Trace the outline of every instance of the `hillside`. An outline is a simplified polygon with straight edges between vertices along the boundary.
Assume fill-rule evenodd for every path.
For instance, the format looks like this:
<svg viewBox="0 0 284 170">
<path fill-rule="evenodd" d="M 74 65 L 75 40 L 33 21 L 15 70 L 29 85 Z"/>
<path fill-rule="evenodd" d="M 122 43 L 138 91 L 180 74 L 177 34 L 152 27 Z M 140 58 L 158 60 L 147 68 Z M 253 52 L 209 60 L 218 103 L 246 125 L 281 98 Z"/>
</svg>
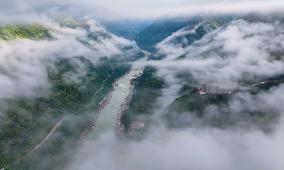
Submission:
<svg viewBox="0 0 284 170">
<path fill-rule="evenodd" d="M 47 29 L 40 25 L 35 24 L 33 25 L 7 25 L 0 27 L 0 39 L 5 40 L 9 40 L 16 39 L 20 38 L 33 39 L 37 40 L 45 38 L 51 38 L 51 35 L 48 33 L 48 29 Z"/>
<path fill-rule="evenodd" d="M 142 102 L 133 100 L 128 113 L 134 115 L 137 113 L 137 106 L 139 103 L 139 108 L 146 108 L 140 115 L 147 114 L 149 120 L 152 116 L 147 113 L 151 110 L 154 115 L 160 115 L 169 128 L 206 127 L 212 127 L 224 129 L 236 128 L 259 129 L 265 132 L 271 132 L 275 125 L 279 120 L 281 113 L 278 106 L 262 104 L 265 106 L 251 107 L 260 101 L 275 100 L 276 94 L 283 89 L 283 48 L 276 45 L 282 41 L 283 35 L 283 24 L 278 22 L 282 18 L 277 18 L 273 20 L 261 19 L 265 16 L 259 17 L 244 16 L 233 19 L 227 16 L 227 19 L 219 20 L 209 19 L 196 26 L 186 26 L 166 38 L 159 44 L 156 52 L 151 55 L 153 61 L 149 60 L 149 64 L 157 69 L 156 80 L 161 79 L 166 84 L 158 87 L 158 93 L 157 98 L 153 98 L 150 91 L 144 95 Z M 143 89 L 151 89 L 152 85 L 145 83 Z M 134 98 L 140 96 L 139 91 L 134 94 Z M 151 78 L 146 75 L 142 75 L 143 79 Z M 150 105 L 145 101 L 152 101 Z"/>
<path fill-rule="evenodd" d="M 135 60 L 144 57 L 144 53 L 128 40 L 116 36 L 110 33 L 98 24 L 93 22 L 86 22 L 82 24 L 68 20 L 68 23 L 64 22 L 50 26 L 40 25 L 36 24 L 32 25 L 3 25 L 1 28 L 1 34 L 2 40 L 0 47 L 10 49 L 1 54 L 2 61 L 0 65 L 1 88 L 8 88 L 8 90 L 0 95 L 0 104 L 6 107 L 1 107 L 0 140 L 0 162 L 1 168 L 8 166 L 8 169 L 61 169 L 67 159 L 72 155 L 73 151 L 66 151 L 66 148 L 72 145 L 76 145 L 82 133 L 89 125 L 91 117 L 95 117 L 99 104 L 112 89 L 112 84 L 120 77 L 130 70 L 130 66 L 126 62 Z M 50 132 L 61 135 L 49 137 Z M 40 144 L 46 138 L 48 138 L 47 142 Z M 41 157 L 45 157 L 45 162 L 42 161 Z"/>
</svg>

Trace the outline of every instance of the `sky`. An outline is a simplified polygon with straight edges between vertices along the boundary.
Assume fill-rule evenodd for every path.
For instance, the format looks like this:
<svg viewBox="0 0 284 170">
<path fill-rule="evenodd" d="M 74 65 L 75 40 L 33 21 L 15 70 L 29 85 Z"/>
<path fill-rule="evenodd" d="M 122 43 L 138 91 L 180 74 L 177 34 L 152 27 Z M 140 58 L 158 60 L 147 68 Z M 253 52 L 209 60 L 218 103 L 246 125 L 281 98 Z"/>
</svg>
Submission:
<svg viewBox="0 0 284 170">
<path fill-rule="evenodd" d="M 64 0 L 60 1 L 50 0 L 44 0 L 40 1 L 32 0 L 13 0 L 7 1 L 1 0 L 0 3 L 1 15 L 25 13 L 40 13 L 44 14 L 49 13 L 58 15 L 62 14 L 66 15 L 66 13 L 73 16 L 85 16 L 94 17 L 105 20 L 141 19 L 153 19 L 167 16 L 190 15 L 206 13 L 242 12 L 256 11 L 259 12 L 279 11 L 284 8 L 284 1 L 280 0 L 197 0 L 144 0 L 82 0 L 78 1 L 74 0 Z"/>
</svg>

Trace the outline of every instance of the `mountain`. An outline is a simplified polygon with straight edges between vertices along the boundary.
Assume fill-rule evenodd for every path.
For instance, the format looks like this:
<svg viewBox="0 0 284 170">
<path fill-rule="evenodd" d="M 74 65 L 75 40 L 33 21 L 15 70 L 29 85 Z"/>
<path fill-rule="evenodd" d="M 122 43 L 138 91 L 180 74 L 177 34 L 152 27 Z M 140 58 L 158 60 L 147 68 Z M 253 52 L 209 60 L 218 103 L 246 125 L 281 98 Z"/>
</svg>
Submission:
<svg viewBox="0 0 284 170">
<path fill-rule="evenodd" d="M 130 41 L 112 34 L 95 21 L 79 21 L 68 18 L 55 23 L 38 24 L 2 25 L 0 29 L 0 48 L 4 49 L 1 54 L 0 72 L 1 88 L 7 90 L 0 95 L 1 114 L 0 133 L 0 168 L 8 166 L 8 169 L 62 169 L 71 152 L 66 153 L 64 148 L 76 145 L 83 131 L 89 126 L 91 112 L 98 109 L 100 103 L 112 89 L 112 84 L 129 70 L 130 66 L 127 62 L 134 61 L 145 56 L 143 51 Z M 47 138 L 52 129 L 56 129 L 57 133 L 62 135 L 51 137 L 49 142 L 40 147 L 43 139 Z M 45 161 L 41 161 L 44 156 Z"/>
<path fill-rule="evenodd" d="M 234 18 L 235 17 L 229 16 L 216 16 L 214 17 L 203 17 L 198 23 L 194 24 L 190 23 L 184 27 L 173 33 L 169 36 L 157 44 L 156 45 L 156 52 L 150 57 L 153 59 L 160 59 L 166 56 L 164 55 L 170 56 L 169 52 L 170 53 L 172 53 L 175 58 L 179 58 L 184 56 L 183 50 L 179 50 L 181 47 L 181 49 L 191 45 L 195 42 L 201 39 L 206 35 L 213 31 L 223 27 L 230 23 Z M 178 50 L 169 51 L 173 49 L 177 49 Z"/>
<path fill-rule="evenodd" d="M 0 96 L 0 169 L 11 170 L 61 170 L 78 163 L 87 164 L 93 155 L 79 153 L 86 130 L 97 126 L 94 122 L 98 116 L 102 107 L 106 106 L 105 114 L 114 106 L 119 109 L 117 121 L 111 120 L 112 126 L 119 126 L 118 138 L 105 134 L 95 140 L 96 145 L 93 149 L 93 139 L 87 141 L 87 151 L 94 150 L 98 163 L 108 158 L 116 163 L 110 166 L 114 170 L 121 161 L 121 151 L 125 152 L 124 158 L 129 158 L 152 146 L 157 147 L 156 142 L 173 141 L 173 149 L 177 150 L 177 143 L 188 144 L 186 139 L 198 139 L 197 145 L 202 147 L 210 143 L 199 143 L 222 135 L 221 141 L 228 138 L 231 146 L 231 139 L 242 139 L 247 131 L 267 136 L 272 136 L 281 119 L 283 112 L 284 74 L 284 24 L 282 15 L 251 14 L 243 16 L 224 15 L 220 16 L 204 16 L 169 18 L 163 18 L 151 24 L 149 22 L 131 21 L 101 24 L 95 20 L 79 20 L 67 17 L 44 22 L 4 24 L 0 25 L 0 87 L 1 91 Z M 116 95 L 129 91 L 129 96 L 123 100 L 110 103 L 108 99 L 117 100 L 111 91 L 122 88 Z M 146 160 L 143 153 L 142 159 L 134 156 L 134 165 L 125 164 L 117 169 L 136 167 L 136 160 Z M 130 70 L 139 72 L 133 76 L 128 74 Z M 207 137 L 194 138 L 201 133 Z M 213 150 L 220 144 L 214 141 Z M 120 84 L 120 80 L 127 82 L 127 86 Z M 128 76 L 129 81 L 123 80 L 124 75 Z M 236 138 L 230 138 L 235 134 L 241 135 Z M 258 138 L 252 135 L 253 143 Z M 176 142 L 176 138 L 181 138 L 181 142 Z M 170 155 L 174 151 L 166 150 Z M 212 133 L 217 135 L 207 138 Z M 122 115 L 121 123 L 118 118 Z M 164 146 L 160 148 L 164 153 Z M 190 137 L 184 136 L 190 133 Z"/>
<path fill-rule="evenodd" d="M 125 116 L 125 123 L 131 133 L 131 121 L 137 121 L 148 122 L 151 118 L 151 114 L 160 115 L 169 128 L 204 127 L 211 127 L 223 129 L 240 128 L 255 129 L 259 129 L 267 133 L 271 132 L 278 121 L 281 114 L 281 110 L 277 104 L 268 104 L 272 99 L 275 103 L 279 92 L 283 91 L 283 71 L 284 65 L 283 60 L 284 52 L 281 43 L 284 39 L 282 17 L 276 16 L 271 20 L 262 15 L 259 16 L 257 14 L 235 17 L 225 16 L 218 18 L 208 18 L 201 21 L 194 20 L 187 25 L 168 36 L 158 44 L 156 49 L 149 59 L 148 64 L 151 68 L 148 72 L 142 75 L 140 79 L 152 81 L 142 81 L 137 80 L 137 85 L 133 100 L 130 104 L 129 110 Z M 154 88 L 151 82 L 161 82 L 162 84 Z M 256 104 L 261 101 L 267 101 L 263 106 Z M 151 95 L 153 89 L 158 94 Z M 143 97 L 142 101 L 136 100 Z M 139 91 L 143 91 L 142 95 Z"/>
<path fill-rule="evenodd" d="M 190 24 L 196 24 L 200 21 L 200 17 L 187 18 L 179 17 L 180 18 L 161 19 L 156 21 L 146 28 L 137 34 L 135 38 L 134 39 L 140 47 L 144 49 L 149 51 L 153 51 L 154 50 L 154 46 L 159 42 L 170 35 L 174 32 L 183 27 Z"/>
<path fill-rule="evenodd" d="M 111 21 L 113 22 L 107 21 L 101 21 L 101 23 L 106 29 L 115 34 L 119 36 L 121 36 L 130 40 L 134 40 L 137 35 L 151 24 L 152 21 L 142 20 L 143 21 L 131 20 L 122 20 L 117 21 Z"/>
<path fill-rule="evenodd" d="M 39 25 L 33 24 L 35 25 L 25 25 L 27 26 L 19 25 L 7 25 L 0 27 L 0 39 L 4 40 L 8 40 L 21 38 L 36 39 L 50 38 L 51 37 L 47 29 L 40 25 Z"/>
</svg>

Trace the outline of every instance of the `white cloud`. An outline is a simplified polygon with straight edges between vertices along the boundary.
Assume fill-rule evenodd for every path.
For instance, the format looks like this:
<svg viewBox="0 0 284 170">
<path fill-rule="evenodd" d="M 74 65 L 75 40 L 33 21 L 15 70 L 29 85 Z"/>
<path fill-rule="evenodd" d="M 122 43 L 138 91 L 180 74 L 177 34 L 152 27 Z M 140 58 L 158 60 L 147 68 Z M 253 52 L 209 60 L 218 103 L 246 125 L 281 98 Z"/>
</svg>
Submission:
<svg viewBox="0 0 284 170">
<path fill-rule="evenodd" d="M 160 0 L 156 1 L 146 0 L 140 1 L 142 0 L 98 0 L 94 1 L 90 0 L 83 0 L 79 1 L 71 0 L 64 0 L 59 2 L 54 0 L 46 0 L 42 1 L 28 0 L 23 1 L 19 0 L 13 0 L 9 1 L 4 1 L 0 2 L 1 9 L 1 13 L 5 14 L 25 13 L 46 12 L 58 15 L 67 15 L 68 13 L 71 15 L 85 15 L 94 16 L 101 19 L 113 20 L 124 19 L 153 19 L 165 16 L 192 15 L 210 13 L 225 13 L 248 12 L 260 12 L 283 11 L 284 3 L 282 0 L 243 0 L 239 1 L 231 0 L 204 0 L 200 1 L 190 0 Z"/>
<path fill-rule="evenodd" d="M 245 126 L 239 128 L 216 129 L 209 126 L 193 126 L 189 128 L 172 130 L 165 128 L 160 124 L 151 128 L 145 138 L 140 141 L 125 141 L 114 137 L 112 133 L 103 134 L 94 140 L 88 140 L 79 149 L 68 169 L 72 170 L 79 169 L 89 170 L 93 169 L 104 170 L 130 170 L 134 169 L 141 170 L 170 170 L 174 169 L 181 170 L 195 169 L 210 170 L 250 170 L 254 169 L 263 170 L 282 170 L 284 166 L 283 160 L 284 152 L 283 144 L 284 140 L 283 132 L 284 128 L 283 116 L 284 92 L 284 85 L 269 89 L 255 95 L 245 92 L 240 92 L 233 95 L 227 106 L 223 106 L 230 114 L 234 114 L 237 122 L 240 118 L 240 113 L 245 114 L 250 111 L 260 111 L 268 114 L 279 113 L 279 124 L 274 124 L 274 130 L 270 133 L 265 133 L 255 128 L 249 128 Z M 161 61 L 154 61 L 138 62 L 141 64 L 157 66 L 159 75 L 165 79 L 168 86 L 164 89 L 154 114 L 154 122 L 161 122 L 160 114 L 173 98 L 178 97 L 177 92 L 182 83 L 187 83 L 173 77 L 178 71 L 192 73 L 197 82 L 206 84 L 210 87 L 234 88 L 240 85 L 239 81 L 244 80 L 245 78 L 258 76 L 263 77 L 283 74 L 284 63 L 283 59 L 283 25 L 278 23 L 251 23 L 240 20 L 231 24 L 227 27 L 214 32 L 192 46 L 183 48 L 175 44 L 162 44 L 165 54 L 170 51 L 171 57 Z M 271 57 L 272 51 L 279 51 L 282 59 L 274 61 Z M 174 54 L 176 49 L 176 54 L 186 53 L 186 58 L 175 62 Z M 211 115 L 215 105 L 210 105 L 206 111 Z M 221 57 L 224 53 L 231 58 L 229 63 Z M 187 113 L 187 117 L 181 117 L 192 121 L 198 121 Z"/>
<path fill-rule="evenodd" d="M 201 84 L 205 84 L 212 88 L 238 88 L 240 81 L 246 80 L 252 78 L 261 78 L 275 76 L 283 73 L 284 71 L 283 51 L 284 47 L 282 42 L 284 41 L 284 36 L 281 30 L 282 30 L 284 25 L 276 22 L 271 24 L 258 22 L 259 23 L 249 23 L 240 19 L 239 21 L 235 21 L 227 27 L 218 30 L 206 36 L 201 40 L 190 46 L 184 47 L 180 46 L 179 43 L 169 43 L 168 40 L 158 45 L 159 52 L 167 57 L 162 61 L 153 61 L 145 62 L 144 64 L 156 65 L 159 67 L 168 67 L 174 72 L 183 71 L 185 70 L 191 73 L 196 80 Z M 181 55 L 185 55 L 185 58 L 180 60 L 174 60 Z M 173 39 L 180 34 L 173 34 L 172 37 Z M 279 60 L 273 59 L 279 55 L 280 59 Z"/>
<path fill-rule="evenodd" d="M 54 41 L 46 41 L 18 40 L 6 42 L 1 42 L 0 45 L 1 52 L 0 59 L 1 74 L 0 75 L 1 79 L 1 83 L 0 88 L 2 91 L 0 95 L 0 99 L 18 96 L 27 96 L 31 97 L 35 95 L 41 95 L 46 93 L 49 86 L 50 86 L 47 75 L 46 68 L 47 65 L 59 58 L 66 57 L 71 57 L 75 56 L 79 54 L 83 54 L 87 52 L 87 48 L 83 46 L 74 39 L 70 38 L 64 38 Z"/>
<path fill-rule="evenodd" d="M 284 152 L 283 146 L 284 138 L 283 133 L 284 127 L 282 121 L 274 133 L 268 135 L 258 131 L 224 130 L 209 128 L 195 128 L 179 130 L 170 130 L 160 127 L 152 129 L 145 139 L 141 141 L 120 141 L 111 134 L 105 134 L 95 141 L 88 141 L 82 146 L 69 167 L 70 170 L 76 169 L 121 170 L 153 170 L 170 170 L 174 169 L 181 170 L 193 169 L 212 170 L 249 170 L 253 169 L 264 170 L 284 170 L 283 160 Z M 230 88 L 236 88 L 247 75 L 264 77 L 277 75 L 284 72 L 283 60 L 271 61 L 270 57 L 271 51 L 281 51 L 284 47 L 283 25 L 278 23 L 268 24 L 261 23 L 253 24 L 242 21 L 237 21 L 225 29 L 212 33 L 215 37 L 212 41 L 208 41 L 212 35 L 207 36 L 195 46 L 184 48 L 165 44 L 166 54 L 179 54 L 189 52 L 183 61 L 168 61 L 156 62 L 152 61 L 141 64 L 148 64 L 163 68 L 159 70 L 160 75 L 174 74 L 178 71 L 189 71 L 200 84 L 208 84 L 213 87 Z M 0 100 L 15 96 L 29 96 L 40 95 L 51 86 L 48 81 L 45 66 L 59 57 L 71 57 L 77 55 L 84 55 L 96 62 L 96 56 L 104 54 L 116 54 L 120 52 L 118 46 L 122 44 L 133 44 L 125 40 L 114 36 L 110 39 L 101 39 L 100 43 L 93 42 L 94 53 L 77 41 L 76 37 L 85 35 L 84 31 L 52 27 L 59 33 L 55 33 L 57 40 L 53 41 L 42 41 L 20 40 L 0 43 L 0 89 L 2 89 Z M 219 2 L 213 1 L 209 3 L 197 4 L 193 2 L 182 1 L 177 3 L 173 1 L 162 2 L 138 1 L 92 1 L 84 0 L 79 2 L 71 1 L 65 1 L 61 3 L 73 3 L 88 9 L 89 14 L 99 9 L 94 15 L 114 19 L 131 17 L 136 18 L 153 18 L 162 16 L 169 13 L 173 15 L 186 14 L 192 14 L 200 12 L 234 12 L 255 10 L 260 11 L 268 11 L 282 8 L 283 2 L 279 1 L 262 1 L 238 2 L 226 1 L 224 6 Z M 249 109 L 257 108 L 271 110 L 283 113 L 283 86 L 261 94 L 255 98 L 242 94 L 236 96 L 229 107 L 232 111 L 236 111 L 239 100 L 245 100 Z M 26 13 L 30 17 L 28 10 L 34 12 L 36 7 L 51 4 L 55 1 L 40 1 L 32 0 L 24 2 L 19 0 L 0 1 L 2 12 L 1 18 L 9 17 L 13 13 L 15 21 L 19 13 Z M 172 86 L 165 90 L 160 102 L 166 106 L 175 97 L 180 86 L 180 82 L 172 77 L 167 77 L 167 83 Z M 229 64 L 219 55 L 220 51 L 228 54 L 231 59 Z M 32 15 L 30 22 L 38 20 L 43 16 Z M 102 31 L 99 27 L 94 27 L 93 31 Z M 166 100 L 161 100 L 166 96 Z"/>
<path fill-rule="evenodd" d="M 194 15 L 218 13 L 228 13 L 251 12 L 261 12 L 282 11 L 284 7 L 284 2 L 280 0 L 272 0 L 274 1 L 262 0 L 237 1 L 229 0 L 225 1 L 221 0 L 207 0 L 201 1 L 187 0 L 169 0 L 165 1 L 161 0 L 156 1 L 146 0 L 142 1 L 138 0 L 124 0 L 120 1 L 112 0 L 98 0 L 94 3 L 93 1 L 89 0 L 83 0 L 78 3 L 74 2 L 75 5 L 81 6 L 88 9 L 89 14 L 96 16 L 100 18 L 111 20 L 124 19 L 153 19 L 163 17 L 173 17 L 181 15 Z M 96 10 L 92 12 L 93 9 L 97 9 Z"/>
<path fill-rule="evenodd" d="M 284 166 L 282 159 L 284 154 L 283 147 L 284 137 L 282 133 L 283 127 L 282 125 L 278 131 L 272 135 L 267 135 L 257 131 L 249 132 L 213 129 L 195 129 L 195 128 L 179 130 L 167 130 L 162 128 L 156 129 L 152 129 L 149 135 L 141 141 L 121 141 L 110 134 L 105 134 L 95 141 L 90 141 L 86 142 L 77 154 L 68 169 L 72 170 L 79 169 L 90 170 L 94 169 L 103 170 L 133 170 L 131 169 L 144 170 L 152 169 L 159 170 L 170 170 L 174 169 L 183 170 L 191 169 L 214 170 L 249 170 L 253 169 L 264 170 L 282 170 Z"/>
<path fill-rule="evenodd" d="M 93 21 L 89 21 L 86 23 L 90 25 L 90 30 L 97 38 L 97 40 L 93 40 L 87 37 L 87 33 L 86 30 L 80 29 L 73 29 L 65 27 L 60 27 L 58 24 L 50 22 L 45 23 L 44 26 L 47 27 L 54 38 L 53 40 L 37 40 L 19 39 L 7 41 L 0 40 L 0 88 L 2 91 L 0 94 L 0 100 L 13 97 L 33 97 L 42 95 L 48 92 L 50 86 L 47 73 L 47 66 L 53 66 L 54 62 L 61 58 L 68 58 L 82 56 L 88 59 L 94 63 L 98 63 L 99 57 L 112 57 L 124 53 L 121 49 L 126 46 L 134 46 L 135 44 L 129 41 L 114 35 L 106 31 L 99 25 Z M 77 73 L 79 77 L 83 73 L 84 67 L 79 64 L 81 63 L 74 63 L 81 71 Z M 79 80 L 72 73 L 68 73 L 72 75 L 67 75 L 65 76 L 71 80 Z M 90 43 L 88 47 L 77 39 Z M 101 34 L 107 35 L 107 37 L 101 36 Z"/>
</svg>

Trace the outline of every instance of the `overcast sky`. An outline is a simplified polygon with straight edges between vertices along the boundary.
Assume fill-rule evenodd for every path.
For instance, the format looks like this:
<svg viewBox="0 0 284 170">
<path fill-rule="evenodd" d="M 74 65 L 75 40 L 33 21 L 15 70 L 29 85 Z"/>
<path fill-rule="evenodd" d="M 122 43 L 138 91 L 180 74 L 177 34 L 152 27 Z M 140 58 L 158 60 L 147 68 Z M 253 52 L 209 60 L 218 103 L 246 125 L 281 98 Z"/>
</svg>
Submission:
<svg viewBox="0 0 284 170">
<path fill-rule="evenodd" d="M 23 13 L 44 12 L 48 9 L 48 12 L 61 12 L 65 14 L 76 15 L 96 16 L 98 18 L 118 20 L 116 19 L 152 19 L 165 16 L 187 15 L 204 13 L 237 12 L 243 12 L 254 11 L 263 12 L 280 10 L 284 9 L 284 0 L 79 0 L 81 1 L 73 0 L 63 0 L 59 1 L 53 0 L 43 0 L 39 1 L 35 0 L 0 0 L 0 14 L 3 15 Z"/>
</svg>

